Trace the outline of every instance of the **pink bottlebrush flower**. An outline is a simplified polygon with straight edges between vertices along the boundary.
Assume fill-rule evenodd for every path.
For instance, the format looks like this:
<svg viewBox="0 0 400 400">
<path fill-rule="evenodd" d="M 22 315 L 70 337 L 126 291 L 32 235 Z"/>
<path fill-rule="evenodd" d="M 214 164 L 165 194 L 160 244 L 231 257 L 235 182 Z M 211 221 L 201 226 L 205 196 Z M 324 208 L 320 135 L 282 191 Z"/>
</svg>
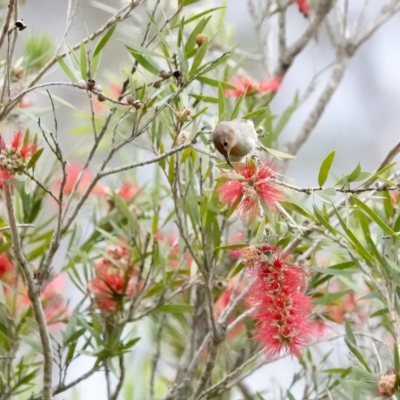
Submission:
<svg viewBox="0 0 400 400">
<path fill-rule="evenodd" d="M 40 296 L 47 324 L 52 326 L 53 329 L 61 328 L 62 320 L 71 315 L 71 311 L 69 310 L 65 301 L 61 295 L 61 292 L 64 285 L 64 275 L 59 274 L 45 285 Z M 18 300 L 21 306 L 25 308 L 30 305 L 30 300 L 27 294 L 24 286 L 20 285 L 22 289 L 19 289 L 20 294 Z M 10 294 L 14 296 L 14 293 Z"/>
<path fill-rule="evenodd" d="M 295 1 L 298 6 L 299 10 L 304 16 L 304 17 L 308 17 L 309 12 L 310 8 L 310 5 L 307 0 L 295 0 Z"/>
<path fill-rule="evenodd" d="M 23 100 L 19 103 L 18 103 L 17 107 L 22 108 L 28 108 L 32 107 L 33 103 L 32 101 L 28 100 Z"/>
<path fill-rule="evenodd" d="M 265 162 L 258 170 L 255 163 L 247 161 L 245 166 L 236 168 L 236 172 L 241 176 L 236 175 L 233 177 L 226 175 L 224 182 L 217 188 L 220 196 L 220 202 L 226 204 L 231 207 L 237 204 L 237 214 L 244 220 L 247 216 L 252 220 L 261 214 L 260 205 L 260 199 L 269 209 L 274 209 L 276 204 L 281 198 L 279 190 L 275 187 L 271 181 L 274 175 L 271 166 L 272 162 Z"/>
<path fill-rule="evenodd" d="M 278 77 L 274 77 L 267 79 L 266 79 L 259 84 L 259 91 L 262 92 L 277 92 L 279 89 L 281 85 L 283 78 L 282 76 L 276 76 Z"/>
<path fill-rule="evenodd" d="M 258 82 L 248 76 L 240 77 L 235 75 L 229 83 L 236 87 L 236 89 L 226 89 L 224 93 L 228 97 L 233 97 L 237 98 L 243 95 L 254 93 L 258 91 Z"/>
<path fill-rule="evenodd" d="M 137 194 L 140 189 L 139 187 L 135 185 L 132 181 L 125 181 L 117 192 L 117 193 L 121 198 L 125 200 L 129 200 Z"/>
<path fill-rule="evenodd" d="M 132 273 L 128 274 L 125 270 L 114 265 L 107 260 L 103 259 L 96 267 L 96 276 L 98 277 L 93 278 L 89 284 L 88 289 L 89 293 L 93 295 L 95 303 L 98 309 L 102 311 L 111 311 L 116 309 L 118 302 L 120 302 L 124 296 L 132 296 L 135 288 L 135 281 Z"/>
<path fill-rule="evenodd" d="M 241 258 L 248 269 L 250 275 L 254 278 L 249 291 L 248 302 L 249 306 L 255 308 L 253 316 L 256 322 L 254 338 L 261 342 L 265 347 L 265 351 L 268 357 L 276 357 L 283 351 L 299 356 L 302 348 L 308 343 L 313 332 L 310 319 L 311 299 L 303 293 L 305 282 L 305 273 L 302 268 L 288 265 L 286 257 L 282 257 L 279 253 L 279 249 L 266 245 L 261 245 L 235 250 L 233 255 Z"/>
<path fill-rule="evenodd" d="M 79 163 L 73 162 L 67 169 L 67 178 L 63 190 L 64 195 L 70 195 L 74 186 L 77 181 L 80 174 L 83 168 Z M 75 193 L 77 196 L 83 193 L 92 181 L 92 175 L 89 170 L 85 170 L 78 186 Z M 97 184 L 93 189 L 91 193 L 103 196 L 106 192 L 103 186 Z M 58 186 L 61 187 L 61 178 L 58 182 Z"/>
<path fill-rule="evenodd" d="M 22 137 L 22 132 L 23 131 L 19 130 L 14 133 L 13 138 L 11 143 L 11 147 L 15 150 L 17 150 L 19 147 L 21 143 Z"/>
<path fill-rule="evenodd" d="M 61 324 L 61 320 L 72 314 L 68 308 L 66 303 L 60 293 L 61 293 L 65 280 L 63 275 L 59 274 L 54 278 L 46 284 L 41 294 L 41 298 L 43 305 L 46 322 L 54 328 L 58 328 Z"/>
<path fill-rule="evenodd" d="M 233 97 L 237 98 L 243 95 L 250 95 L 258 93 L 267 92 L 277 92 L 280 88 L 283 77 L 279 76 L 269 78 L 259 82 L 248 76 L 240 77 L 234 76 L 229 83 L 236 87 L 236 89 L 226 89 L 224 93 L 228 97 Z"/>
</svg>

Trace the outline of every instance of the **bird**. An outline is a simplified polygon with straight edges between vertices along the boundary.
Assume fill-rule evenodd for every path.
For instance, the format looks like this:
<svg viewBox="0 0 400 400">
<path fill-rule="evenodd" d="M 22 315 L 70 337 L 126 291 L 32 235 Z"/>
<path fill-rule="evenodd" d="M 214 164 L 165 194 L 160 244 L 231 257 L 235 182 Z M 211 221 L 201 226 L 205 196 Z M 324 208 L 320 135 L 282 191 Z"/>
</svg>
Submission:
<svg viewBox="0 0 400 400">
<path fill-rule="evenodd" d="M 235 119 L 231 121 L 223 121 L 217 124 L 212 133 L 212 140 L 215 147 L 220 154 L 224 156 L 228 164 L 233 168 L 232 162 L 236 162 L 241 161 L 244 157 L 253 155 L 259 146 L 258 141 L 258 136 L 252 121 L 244 119 Z"/>
</svg>

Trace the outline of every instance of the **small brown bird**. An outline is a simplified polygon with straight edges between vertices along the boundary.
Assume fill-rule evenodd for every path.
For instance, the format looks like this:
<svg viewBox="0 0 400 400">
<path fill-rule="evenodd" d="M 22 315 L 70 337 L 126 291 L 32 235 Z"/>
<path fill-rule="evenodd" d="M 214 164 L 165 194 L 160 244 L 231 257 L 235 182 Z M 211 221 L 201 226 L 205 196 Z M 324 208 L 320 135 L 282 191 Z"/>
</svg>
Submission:
<svg viewBox="0 0 400 400">
<path fill-rule="evenodd" d="M 256 150 L 258 146 L 258 137 L 252 121 L 243 119 L 236 119 L 231 121 L 225 121 L 221 122 L 217 125 L 212 133 L 212 139 L 215 147 L 225 158 L 228 164 L 233 168 L 231 161 L 241 161 L 245 156 L 252 155 Z"/>
</svg>

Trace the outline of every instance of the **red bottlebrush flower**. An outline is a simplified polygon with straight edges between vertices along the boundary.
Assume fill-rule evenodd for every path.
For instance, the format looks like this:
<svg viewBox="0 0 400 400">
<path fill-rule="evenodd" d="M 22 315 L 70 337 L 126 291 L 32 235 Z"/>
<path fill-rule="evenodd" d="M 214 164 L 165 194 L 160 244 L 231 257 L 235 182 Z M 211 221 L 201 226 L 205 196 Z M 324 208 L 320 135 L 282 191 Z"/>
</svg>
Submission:
<svg viewBox="0 0 400 400">
<path fill-rule="evenodd" d="M 127 181 L 122 184 L 121 188 L 117 191 L 117 193 L 121 198 L 125 200 L 129 200 L 137 194 L 140 189 L 134 183 L 130 181 Z"/>
<path fill-rule="evenodd" d="M 102 260 L 96 267 L 96 273 L 97 277 L 92 279 L 89 285 L 88 292 L 94 296 L 96 307 L 103 311 L 110 311 L 115 310 L 119 301 L 125 296 L 132 296 L 135 288 L 135 281 L 131 274 L 129 274 L 121 268 L 117 267 L 107 260 Z"/>
<path fill-rule="evenodd" d="M 237 98 L 243 95 L 258 92 L 259 88 L 258 87 L 258 82 L 254 80 L 248 76 L 243 77 L 235 76 L 229 83 L 236 87 L 236 89 L 226 89 L 224 93 L 228 97 L 233 97 Z"/>
<path fill-rule="evenodd" d="M 218 191 L 220 195 L 220 202 L 226 204 L 231 207 L 237 204 L 237 213 L 242 218 L 250 217 L 251 219 L 255 218 L 261 214 L 260 205 L 260 199 L 269 209 L 274 209 L 276 202 L 282 199 L 279 190 L 273 185 L 271 181 L 274 175 L 271 166 L 272 162 L 265 162 L 258 171 L 255 162 L 246 162 L 246 166 L 237 168 L 236 171 L 241 177 L 236 175 L 232 177 L 226 174 L 225 181 L 219 186 Z"/>
<path fill-rule="evenodd" d="M 268 246 L 249 246 L 248 248 L 240 249 L 234 255 L 241 257 L 248 268 L 250 275 L 254 278 L 249 291 L 248 304 L 255 309 L 253 316 L 256 322 L 254 338 L 260 341 L 265 347 L 266 354 L 270 357 L 277 357 L 282 351 L 286 351 L 293 355 L 300 356 L 301 349 L 308 343 L 313 331 L 310 318 L 311 299 L 303 293 L 305 272 L 299 267 L 287 265 L 287 259 L 280 256 L 279 249 Z"/>
<path fill-rule="evenodd" d="M 21 143 L 22 138 L 22 134 L 21 130 L 17 130 L 19 131 L 14 132 L 13 138 L 11 143 L 11 147 L 15 150 L 17 150 L 19 147 Z"/>
<path fill-rule="evenodd" d="M 273 77 L 260 82 L 259 87 L 259 91 L 262 92 L 277 92 L 279 89 L 281 85 L 283 78 L 284 77 L 279 76 L 277 77 Z"/>
<path fill-rule="evenodd" d="M 8 275 L 14 271 L 14 268 L 11 262 L 5 253 L 1 253 L 0 256 L 0 280 L 5 281 L 5 280 L 8 281 L 9 280 L 4 278 L 6 278 L 9 276 Z"/>
<path fill-rule="evenodd" d="M 0 134 L 0 170 L 5 171 L 10 175 L 23 171 L 25 167 L 25 163 L 27 158 L 34 155 L 37 150 L 37 143 L 34 143 L 27 141 L 23 144 L 22 136 L 22 132 L 23 131 L 19 130 L 14 133 L 10 146 L 6 144 L 3 137 Z"/>
<path fill-rule="evenodd" d="M 295 1 L 298 6 L 299 10 L 304 16 L 304 17 L 308 17 L 309 12 L 310 8 L 310 6 L 307 0 L 295 0 Z"/>
</svg>

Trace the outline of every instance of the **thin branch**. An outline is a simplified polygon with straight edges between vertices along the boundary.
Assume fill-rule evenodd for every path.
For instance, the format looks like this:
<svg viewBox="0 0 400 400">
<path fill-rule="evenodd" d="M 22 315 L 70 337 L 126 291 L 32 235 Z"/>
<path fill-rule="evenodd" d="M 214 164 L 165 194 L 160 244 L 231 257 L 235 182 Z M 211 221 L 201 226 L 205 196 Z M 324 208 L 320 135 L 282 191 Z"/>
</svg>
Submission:
<svg viewBox="0 0 400 400">
<path fill-rule="evenodd" d="M 375 191 L 375 192 L 392 191 L 400 190 L 400 186 L 396 185 L 397 186 L 392 186 L 386 184 L 372 188 L 368 187 L 361 187 L 353 189 L 347 188 L 349 189 L 339 188 L 334 188 L 336 192 L 356 194 L 361 193 Z M 308 194 L 312 194 L 315 192 L 322 191 L 328 188 L 322 187 L 300 187 L 293 185 L 287 183 L 273 178 L 273 182 L 277 185 L 281 186 L 300 192 Z"/>
<path fill-rule="evenodd" d="M 308 117 L 299 133 L 292 142 L 288 143 L 287 146 L 288 152 L 293 155 L 296 155 L 299 150 L 309 137 L 311 133 L 319 121 L 328 103 L 332 97 L 343 77 L 349 60 L 348 56 L 343 54 L 344 55 L 338 55 L 338 57 L 330 78 L 324 90 L 321 94 L 313 110 Z M 288 163 L 285 160 L 285 165 Z"/>
<path fill-rule="evenodd" d="M 357 49 L 359 47 L 369 39 L 382 25 L 397 13 L 400 9 L 400 0 L 391 0 L 382 8 L 380 14 L 367 30 L 362 34 L 355 40 L 354 45 Z"/>
<path fill-rule="evenodd" d="M 289 69 L 295 58 L 305 47 L 313 36 L 318 31 L 319 27 L 324 19 L 327 15 L 332 7 L 333 0 L 321 0 L 318 5 L 314 18 L 307 28 L 303 34 L 293 45 L 288 48 L 284 54 L 280 57 L 280 61 L 277 69 L 274 75 L 277 76 L 283 76 L 287 71 Z"/>
<path fill-rule="evenodd" d="M 17 227 L 19 228 L 23 228 L 32 227 L 33 229 L 34 225 L 32 224 L 17 224 Z M 0 227 L 0 231 L 5 231 L 11 229 L 11 227 L 9 226 L 3 226 L 5 227 Z"/>
<path fill-rule="evenodd" d="M 125 369 L 123 357 L 123 354 L 122 354 L 118 357 L 119 361 L 120 374 L 117 385 L 113 394 L 111 395 L 110 400 L 117 400 L 118 396 L 120 392 L 121 391 L 125 376 Z"/>
<path fill-rule="evenodd" d="M 385 167 L 390 164 L 393 159 L 399 154 L 400 150 L 400 140 L 387 154 L 375 171 L 374 174 L 378 172 Z"/>
<path fill-rule="evenodd" d="M 183 144 L 172 149 L 155 157 L 148 160 L 128 164 L 108 170 L 98 173 L 99 179 L 100 179 L 106 176 L 124 171 L 151 164 L 159 161 L 164 159 L 189 147 L 193 147 L 193 144 L 197 143 L 197 137 L 202 133 L 201 131 L 196 133 L 195 137 L 188 143 Z"/>
<path fill-rule="evenodd" d="M 157 347 L 156 349 L 156 353 L 153 358 L 151 366 L 150 387 L 150 400 L 154 400 L 154 388 L 155 378 L 157 370 L 157 365 L 160 357 L 161 351 L 161 343 L 163 327 L 164 327 L 165 315 L 163 315 L 160 324 L 160 326 L 157 333 L 156 340 Z"/>
<path fill-rule="evenodd" d="M 9 27 L 14 6 L 16 2 L 16 0 L 10 0 L 8 5 L 8 9 L 4 25 L 2 29 L 1 35 L 0 38 L 0 48 L 2 47 L 5 38 L 8 33 L 9 29 Z"/>
<path fill-rule="evenodd" d="M 52 400 L 52 350 L 50 337 L 40 297 L 40 288 L 35 281 L 33 270 L 26 259 L 21 248 L 20 239 L 18 231 L 18 226 L 14 210 L 11 186 L 8 182 L 3 182 L 3 187 L 9 222 L 14 252 L 18 262 L 23 272 L 24 281 L 27 289 L 29 299 L 30 299 L 34 316 L 38 325 L 43 353 L 44 364 L 43 365 L 43 400 Z"/>
</svg>

